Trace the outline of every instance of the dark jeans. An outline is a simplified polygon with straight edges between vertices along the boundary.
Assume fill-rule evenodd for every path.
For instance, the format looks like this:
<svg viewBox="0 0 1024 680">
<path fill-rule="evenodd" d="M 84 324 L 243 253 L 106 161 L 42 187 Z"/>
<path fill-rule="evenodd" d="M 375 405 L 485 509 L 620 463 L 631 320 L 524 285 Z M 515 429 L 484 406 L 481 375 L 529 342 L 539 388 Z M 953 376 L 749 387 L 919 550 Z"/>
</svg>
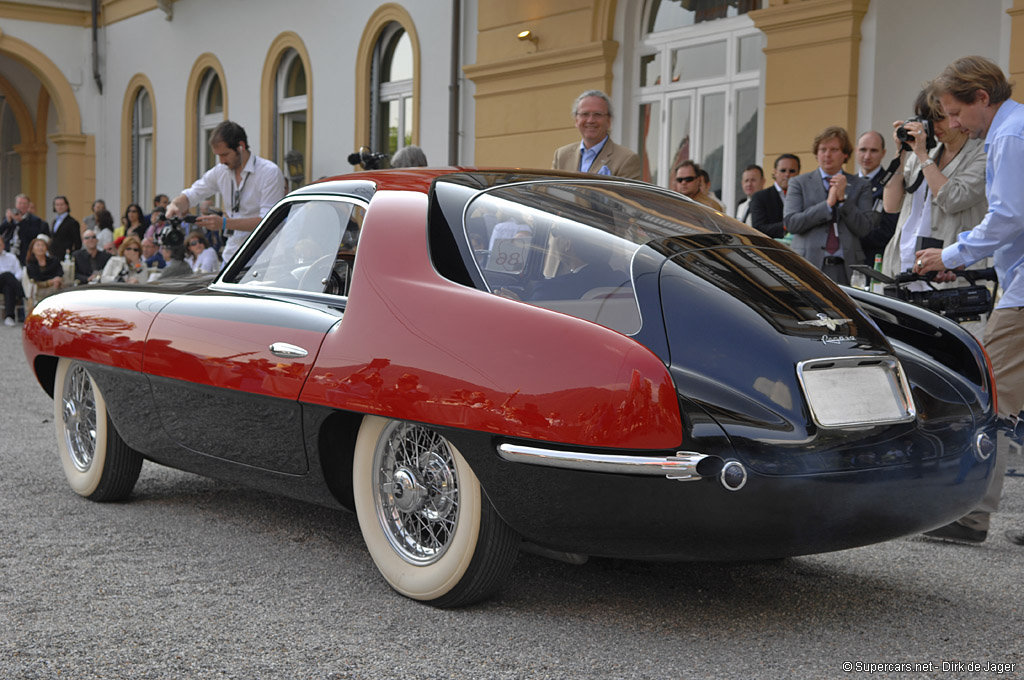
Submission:
<svg viewBox="0 0 1024 680">
<path fill-rule="evenodd" d="M 18 301 L 24 297 L 20 282 L 11 272 L 3 272 L 0 276 L 0 291 L 4 296 L 4 317 L 15 317 L 15 308 Z"/>
</svg>

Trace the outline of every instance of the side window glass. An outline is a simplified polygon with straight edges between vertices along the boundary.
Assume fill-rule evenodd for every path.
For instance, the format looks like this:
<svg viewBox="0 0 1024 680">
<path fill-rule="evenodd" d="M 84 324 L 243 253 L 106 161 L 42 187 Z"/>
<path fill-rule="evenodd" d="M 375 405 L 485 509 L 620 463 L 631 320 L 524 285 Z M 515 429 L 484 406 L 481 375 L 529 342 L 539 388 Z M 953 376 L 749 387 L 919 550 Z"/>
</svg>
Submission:
<svg viewBox="0 0 1024 680">
<path fill-rule="evenodd" d="M 347 202 L 330 200 L 313 200 L 306 202 L 292 202 L 280 207 L 261 233 L 261 242 L 241 266 L 227 273 L 224 282 L 268 288 L 347 296 L 360 231 L 365 210 L 362 206 Z"/>
<path fill-rule="evenodd" d="M 482 276 L 492 293 L 583 318 L 628 334 L 639 330 L 641 321 L 630 275 L 631 258 L 638 244 L 603 230 L 595 225 L 614 220 L 587 211 L 579 203 L 567 201 L 560 204 L 550 199 L 541 207 L 484 194 L 470 204 L 465 224 L 466 234 Z"/>
</svg>

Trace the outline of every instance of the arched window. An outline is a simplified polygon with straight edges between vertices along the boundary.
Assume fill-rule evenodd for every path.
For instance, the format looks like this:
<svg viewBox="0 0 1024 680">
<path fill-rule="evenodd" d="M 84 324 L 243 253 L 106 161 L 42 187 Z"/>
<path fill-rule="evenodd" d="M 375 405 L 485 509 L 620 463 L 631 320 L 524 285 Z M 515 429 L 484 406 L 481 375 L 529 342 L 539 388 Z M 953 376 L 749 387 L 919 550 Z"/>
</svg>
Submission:
<svg viewBox="0 0 1024 680">
<path fill-rule="evenodd" d="M 374 151 L 390 154 L 413 142 L 415 132 L 413 47 L 409 35 L 399 23 L 391 22 L 383 29 L 374 50 L 371 91 L 371 145 Z"/>
<path fill-rule="evenodd" d="M 131 140 L 131 201 L 146 207 L 152 205 L 154 179 L 153 175 L 154 163 L 154 120 L 152 103 L 148 90 L 144 88 L 138 88 L 132 107 Z"/>
<path fill-rule="evenodd" d="M 281 167 L 289 183 L 289 190 L 299 187 L 304 183 L 305 175 L 303 158 L 306 147 L 307 133 L 307 79 L 303 62 L 296 50 L 290 48 L 284 53 L 278 66 L 275 87 L 275 160 Z"/>
<path fill-rule="evenodd" d="M 634 94 L 638 107 L 637 142 L 643 163 L 645 180 L 668 187 L 670 169 L 681 160 L 693 159 L 709 172 L 713 190 L 730 212 L 741 195 L 740 178 L 743 168 L 757 161 L 759 154 L 759 124 L 764 36 L 744 14 L 760 7 L 760 0 L 648 0 L 642 12 L 640 44 L 634 65 L 637 85 Z"/>
<path fill-rule="evenodd" d="M 196 140 L 197 178 L 214 166 L 219 161 L 210 149 L 210 136 L 214 128 L 225 119 L 224 92 L 220 77 L 213 68 L 208 68 L 204 74 L 200 86 L 196 111 L 198 133 Z"/>
</svg>

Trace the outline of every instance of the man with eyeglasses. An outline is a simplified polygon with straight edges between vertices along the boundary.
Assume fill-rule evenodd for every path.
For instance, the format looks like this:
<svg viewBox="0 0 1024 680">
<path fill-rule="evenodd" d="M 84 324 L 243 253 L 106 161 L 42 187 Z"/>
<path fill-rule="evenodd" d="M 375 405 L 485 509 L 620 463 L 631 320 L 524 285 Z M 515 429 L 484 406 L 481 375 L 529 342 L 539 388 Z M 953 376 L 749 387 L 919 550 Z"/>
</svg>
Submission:
<svg viewBox="0 0 1024 680">
<path fill-rule="evenodd" d="M 775 160 L 772 176 L 774 182 L 773 186 L 755 192 L 750 199 L 750 210 L 751 226 L 773 238 L 782 239 L 786 234 L 783 219 L 785 197 L 788 190 L 789 180 L 800 173 L 801 166 L 799 157 L 793 154 L 787 153 L 781 155 Z"/>
<path fill-rule="evenodd" d="M 80 284 L 85 284 L 98 279 L 112 254 L 98 248 L 98 241 L 95 231 L 88 229 L 82 235 L 83 247 L 73 253 L 75 265 L 75 279 Z"/>
<path fill-rule="evenodd" d="M 202 200 L 220 192 L 225 210 L 224 216 L 200 215 L 195 224 L 210 231 L 223 231 L 228 234 L 223 253 L 223 262 L 227 263 L 252 231 L 275 204 L 284 197 L 285 180 L 280 168 L 273 162 L 256 156 L 250 152 L 245 131 L 239 124 L 225 120 L 213 130 L 210 140 L 211 149 L 220 162 L 208 171 L 191 186 L 170 202 L 166 213 L 168 218 L 186 213 L 192 205 L 199 205 Z"/>
<path fill-rule="evenodd" d="M 611 141 L 609 134 L 612 116 L 611 104 L 607 95 L 599 90 L 588 90 L 578 96 L 572 107 L 573 122 L 583 138 L 580 142 L 567 145 L 556 150 L 552 164 L 553 169 L 636 179 L 641 179 L 641 164 L 639 156 L 630 150 Z"/>
</svg>

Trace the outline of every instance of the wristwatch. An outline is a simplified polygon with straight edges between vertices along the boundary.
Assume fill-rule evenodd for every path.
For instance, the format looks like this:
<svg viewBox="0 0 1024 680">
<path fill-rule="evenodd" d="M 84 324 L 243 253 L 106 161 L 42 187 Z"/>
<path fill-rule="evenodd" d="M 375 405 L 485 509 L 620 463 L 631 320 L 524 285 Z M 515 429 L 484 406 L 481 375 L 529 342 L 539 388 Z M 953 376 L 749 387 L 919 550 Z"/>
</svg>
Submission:
<svg viewBox="0 0 1024 680">
<path fill-rule="evenodd" d="M 933 159 L 929 158 L 922 162 L 920 166 L 922 170 L 926 167 L 930 165 L 933 165 L 934 163 Z"/>
</svg>

